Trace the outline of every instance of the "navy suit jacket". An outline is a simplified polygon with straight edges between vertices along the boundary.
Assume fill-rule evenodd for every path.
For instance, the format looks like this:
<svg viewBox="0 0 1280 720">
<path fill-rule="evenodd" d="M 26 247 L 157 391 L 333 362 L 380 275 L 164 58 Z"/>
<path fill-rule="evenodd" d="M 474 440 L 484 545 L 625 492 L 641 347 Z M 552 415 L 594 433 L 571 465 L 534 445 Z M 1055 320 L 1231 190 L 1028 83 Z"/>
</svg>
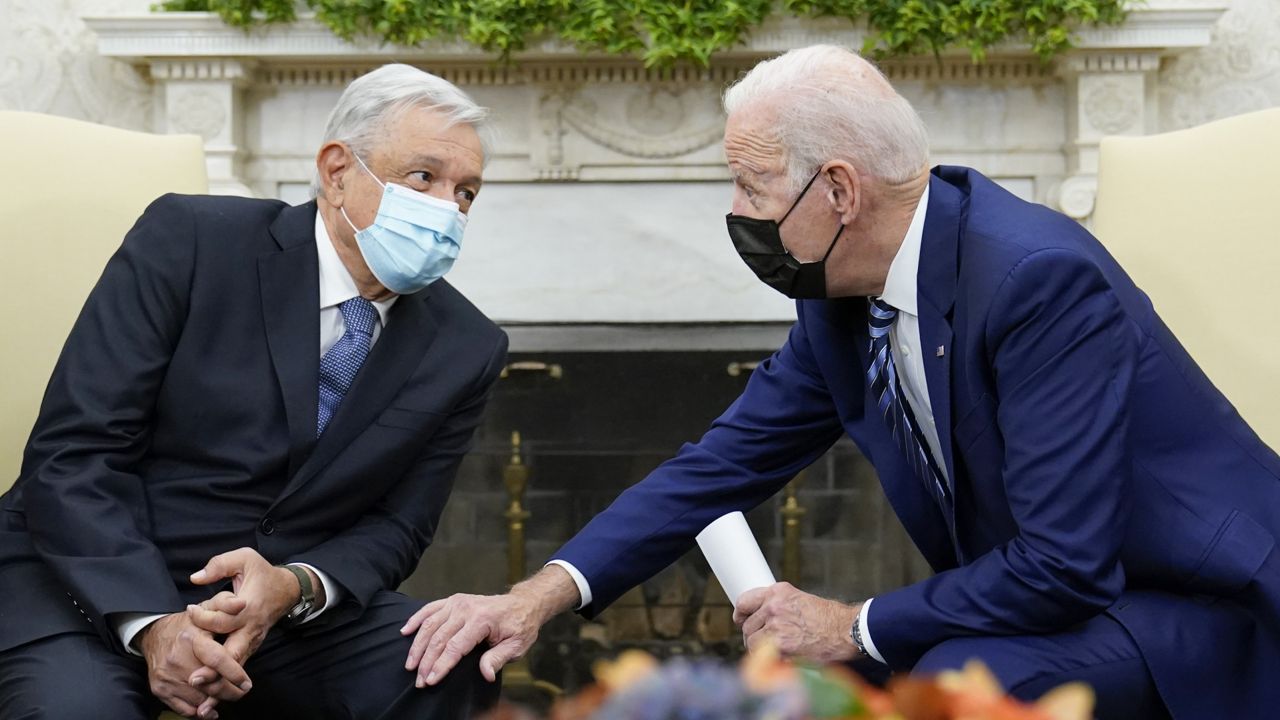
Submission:
<svg viewBox="0 0 1280 720">
<path fill-rule="evenodd" d="M 972 635 L 1047 634 L 1106 611 L 1133 635 L 1174 715 L 1254 717 L 1280 693 L 1263 674 L 1280 665 L 1280 561 L 1273 547 L 1280 528 L 1280 458 L 1257 437 L 1179 344 L 1142 293 L 1099 243 L 1075 222 L 1043 207 L 1021 201 L 973 170 L 941 166 L 932 173 L 918 279 L 919 319 L 928 390 L 954 499 L 954 512 L 943 512 L 905 461 L 864 386 L 868 340 L 865 298 L 802 302 L 787 344 L 754 372 L 744 392 L 704 436 L 623 494 L 557 554 L 583 572 L 593 593 L 591 615 L 687 551 L 698 531 L 725 512 L 752 509 L 847 433 L 873 463 L 896 514 L 937 573 L 928 580 L 876 597 L 867 620 L 876 645 L 894 669 L 909 669 L 927 650 L 950 638 Z"/>
<path fill-rule="evenodd" d="M 316 439 L 319 350 L 319 280 L 314 228 L 316 203 L 290 207 L 277 201 L 168 195 L 149 206 L 106 267 L 67 340 L 50 381 L 15 485 L 0 500 L 0 650 L 53 634 L 92 629 L 121 651 L 108 617 L 121 612 L 174 613 L 216 591 L 191 585 L 187 576 L 216 554 L 247 545 L 273 563 L 304 562 L 321 569 L 346 590 L 345 603 L 316 622 L 359 612 L 378 590 L 393 589 L 413 571 L 431 538 L 506 351 L 506 335 L 444 281 L 397 300 L 386 326 L 324 435 Z"/>
</svg>

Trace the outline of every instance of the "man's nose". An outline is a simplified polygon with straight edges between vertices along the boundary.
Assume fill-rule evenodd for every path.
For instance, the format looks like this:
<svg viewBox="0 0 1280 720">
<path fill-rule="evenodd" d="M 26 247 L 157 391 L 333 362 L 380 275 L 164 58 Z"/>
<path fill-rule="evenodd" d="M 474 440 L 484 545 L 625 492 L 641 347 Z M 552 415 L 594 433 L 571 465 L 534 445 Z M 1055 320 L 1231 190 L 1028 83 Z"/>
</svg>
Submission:
<svg viewBox="0 0 1280 720">
<path fill-rule="evenodd" d="M 456 191 L 456 185 L 453 183 L 439 181 L 433 184 L 427 194 L 432 197 L 449 202 L 456 202 L 454 195 Z"/>
</svg>

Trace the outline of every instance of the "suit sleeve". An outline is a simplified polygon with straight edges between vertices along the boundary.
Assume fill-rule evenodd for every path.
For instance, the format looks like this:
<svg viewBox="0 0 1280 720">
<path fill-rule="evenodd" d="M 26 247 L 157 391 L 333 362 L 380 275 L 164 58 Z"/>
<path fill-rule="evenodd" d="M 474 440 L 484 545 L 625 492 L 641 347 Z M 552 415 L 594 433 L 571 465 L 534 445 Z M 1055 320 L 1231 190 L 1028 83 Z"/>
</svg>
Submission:
<svg viewBox="0 0 1280 720">
<path fill-rule="evenodd" d="M 1129 515 L 1130 458 L 1127 453 L 1128 391 L 1135 368 L 1140 338 L 1097 266 L 1081 256 L 1066 250 L 1042 250 L 1028 256 L 1012 269 L 994 296 L 986 326 L 987 358 L 994 375 L 998 406 L 992 430 L 1003 438 L 1004 454 L 1001 475 L 1007 500 L 1019 531 L 1016 536 L 969 564 L 877 598 L 868 613 L 868 629 L 892 668 L 909 669 L 927 650 L 949 638 L 970 635 L 1041 634 L 1061 630 L 1099 613 L 1113 603 L 1125 585 L 1120 553 Z"/>
<path fill-rule="evenodd" d="M 591 602 L 579 611 L 592 618 L 628 590 L 677 560 L 693 544 L 695 536 L 711 522 L 727 512 L 748 510 L 760 504 L 828 449 L 843 432 L 833 401 L 813 359 L 802 319 L 793 326 L 789 339 L 781 349 L 755 369 L 743 393 L 697 443 L 684 445 L 677 455 L 621 495 L 553 556 L 576 567 L 591 587 Z"/>
<path fill-rule="evenodd" d="M 156 398 L 186 317 L 195 258 L 195 231 L 192 215 L 181 197 L 168 195 L 155 201 L 138 220 L 108 264 L 75 323 L 52 374 L 25 456 L 19 481 L 33 545 L 96 628 L 113 645 L 119 640 L 104 618 L 120 612 L 173 612 L 184 608 L 161 553 L 148 536 L 149 513 L 138 465 L 149 443 Z"/>
<path fill-rule="evenodd" d="M 493 386 L 505 362 L 508 344 L 506 334 L 501 334 L 466 400 L 456 407 L 431 438 L 426 448 L 410 469 L 374 507 L 350 527 L 308 550 L 290 558 L 288 562 L 306 564 L 320 568 L 347 591 L 350 599 L 363 609 L 378 591 L 399 586 L 414 570 L 431 541 L 450 493 L 460 464 L 468 451 Z"/>
</svg>

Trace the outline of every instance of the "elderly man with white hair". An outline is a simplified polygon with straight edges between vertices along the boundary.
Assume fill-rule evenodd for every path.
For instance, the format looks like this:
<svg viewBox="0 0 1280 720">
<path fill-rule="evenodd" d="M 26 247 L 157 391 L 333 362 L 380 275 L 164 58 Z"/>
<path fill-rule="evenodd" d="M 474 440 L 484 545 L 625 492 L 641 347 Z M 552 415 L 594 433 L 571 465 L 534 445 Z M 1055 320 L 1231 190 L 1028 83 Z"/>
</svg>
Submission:
<svg viewBox="0 0 1280 720">
<path fill-rule="evenodd" d="M 723 514 L 755 508 L 846 433 L 873 463 L 889 502 L 936 574 L 921 582 L 854 603 L 822 598 L 783 583 L 742 593 L 734 611 L 749 648 L 770 641 L 791 657 L 854 662 L 867 670 L 931 673 L 981 658 L 1014 695 L 1030 699 L 1066 681 L 1086 681 L 1096 690 L 1098 718 L 1270 717 L 1280 703 L 1273 667 L 1280 667 L 1280 458 L 1258 438 L 1184 351 L 1141 292 L 1089 232 L 1059 213 L 1022 201 L 972 169 L 941 166 L 929 171 L 926 132 L 915 112 L 874 67 L 850 51 L 819 45 L 761 63 L 727 92 L 724 149 L 735 187 L 727 231 L 740 256 L 764 283 L 797 300 L 797 319 L 786 345 L 756 369 L 743 393 L 702 437 L 627 491 L 559 551 L 548 566 L 501 597 L 458 596 L 426 605 L 404 630 L 417 635 L 408 660 L 428 683 L 441 682 L 457 660 L 483 641 L 491 644 L 479 664 L 486 677 L 529 648 L 546 619 L 571 607 L 590 617 L 687 551 L 700 531 Z"/>
<path fill-rule="evenodd" d="M 457 470 L 506 355 L 506 335 L 444 280 L 461 248 L 468 213 L 480 190 L 487 111 L 442 79 L 406 65 L 387 65 L 354 81 L 338 99 L 316 156 L 315 201 L 292 207 L 275 200 L 166 195 L 149 206 L 107 265 L 65 344 L 26 449 L 20 477 L 0 505 L 0 718 L 153 718 L 166 706 L 188 717 L 462 718 L 494 702 L 497 686 L 480 678 L 476 658 L 446 685 L 423 689 L 403 664 L 411 642 L 397 632 L 421 604 L 395 592 L 429 546 Z"/>
</svg>

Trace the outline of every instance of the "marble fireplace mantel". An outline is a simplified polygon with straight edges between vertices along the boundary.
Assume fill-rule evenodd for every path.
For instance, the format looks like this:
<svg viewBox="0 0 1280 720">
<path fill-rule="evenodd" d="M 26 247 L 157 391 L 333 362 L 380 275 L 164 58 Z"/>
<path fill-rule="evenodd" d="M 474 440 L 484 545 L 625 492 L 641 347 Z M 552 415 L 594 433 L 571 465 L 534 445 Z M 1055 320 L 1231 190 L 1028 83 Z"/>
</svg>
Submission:
<svg viewBox="0 0 1280 720">
<path fill-rule="evenodd" d="M 130 62 L 151 79 L 157 97 L 155 131 L 195 133 L 204 137 L 212 191 L 304 200 L 326 114 L 347 81 L 380 64 L 397 60 L 418 65 L 452 80 L 494 111 L 498 142 L 486 172 L 486 188 L 468 231 L 468 248 L 455 271 L 456 281 L 489 315 L 506 322 L 771 322 L 793 318 L 792 305 L 755 281 L 725 240 L 722 217 L 729 203 L 720 142 L 723 120 L 718 100 L 723 87 L 760 59 L 786 49 L 821 42 L 860 47 L 864 34 L 844 21 L 773 18 L 743 47 L 717 56 L 710 68 L 654 73 L 633 60 L 587 55 L 561 44 L 544 43 L 519 54 L 515 65 L 503 66 L 468 44 L 436 43 L 417 48 L 343 42 L 313 18 L 245 33 L 204 12 L 85 17 L 103 55 Z M 1206 44 L 1227 0 L 1153 0 L 1134 9 L 1125 25 L 1080 31 L 1075 49 L 1046 65 L 1017 44 L 996 48 L 983 65 L 972 65 L 965 54 L 887 62 L 884 70 L 921 113 L 930 129 L 934 162 L 974 166 L 1016 192 L 1087 223 L 1096 195 L 1097 147 L 1103 135 L 1151 133 L 1157 121 L 1155 76 L 1163 58 Z"/>
</svg>

